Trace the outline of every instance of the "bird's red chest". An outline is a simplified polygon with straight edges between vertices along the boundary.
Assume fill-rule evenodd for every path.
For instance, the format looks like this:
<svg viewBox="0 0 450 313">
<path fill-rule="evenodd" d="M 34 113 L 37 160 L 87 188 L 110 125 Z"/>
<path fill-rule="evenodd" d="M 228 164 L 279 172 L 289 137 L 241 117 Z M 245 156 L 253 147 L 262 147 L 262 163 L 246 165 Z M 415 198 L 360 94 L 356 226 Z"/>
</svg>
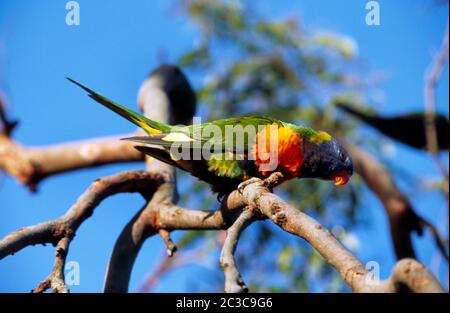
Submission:
<svg viewBox="0 0 450 313">
<path fill-rule="evenodd" d="M 301 143 L 302 139 L 300 134 L 287 127 L 280 127 L 273 125 L 267 125 L 263 130 L 258 133 L 256 142 L 252 150 L 252 155 L 254 159 L 261 176 L 265 177 L 276 171 L 281 172 L 287 179 L 299 176 L 301 167 L 304 159 L 301 148 Z"/>
</svg>

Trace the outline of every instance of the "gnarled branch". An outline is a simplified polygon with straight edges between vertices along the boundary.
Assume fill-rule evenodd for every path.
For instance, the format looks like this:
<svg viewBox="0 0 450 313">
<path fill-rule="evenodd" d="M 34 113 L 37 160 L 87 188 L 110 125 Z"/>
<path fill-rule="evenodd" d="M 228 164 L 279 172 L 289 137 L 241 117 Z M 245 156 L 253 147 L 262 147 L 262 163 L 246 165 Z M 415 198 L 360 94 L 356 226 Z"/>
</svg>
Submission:
<svg viewBox="0 0 450 313">
<path fill-rule="evenodd" d="M 9 234 L 0 241 L 0 260 L 8 255 L 13 254 L 30 245 L 51 243 L 56 246 L 56 258 L 53 270 L 49 277 L 40 284 L 34 291 L 41 292 L 49 288 L 55 291 L 67 291 L 67 287 L 64 287 L 64 275 L 63 270 L 70 243 L 80 225 L 93 214 L 94 209 L 106 198 L 117 193 L 130 192 L 139 192 L 146 195 L 159 184 L 159 180 L 157 176 L 144 171 L 133 171 L 129 172 L 125 172 L 96 180 L 64 215 L 54 220 L 49 221 L 33 226 L 23 228 Z"/>
<path fill-rule="evenodd" d="M 154 235 L 158 229 L 172 230 L 177 229 L 225 229 L 234 224 L 237 216 L 238 223 L 231 231 L 225 250 L 231 252 L 236 244 L 238 231 L 254 217 L 253 213 L 241 213 L 244 206 L 252 207 L 284 230 L 305 239 L 336 269 L 347 284 L 356 292 L 397 292 L 401 291 L 428 292 L 443 292 L 442 288 L 432 274 L 416 260 L 408 259 L 399 261 L 388 281 L 374 282 L 371 274 L 358 259 L 345 249 L 333 235 L 316 221 L 305 214 L 291 207 L 270 191 L 267 182 L 254 182 L 247 185 L 240 191 L 234 191 L 226 197 L 221 209 L 215 212 L 206 212 L 184 209 L 168 203 L 157 211 L 151 211 L 146 218 L 146 231 L 153 231 Z M 120 192 L 145 191 L 148 198 L 148 187 L 155 191 L 152 196 L 156 195 L 161 181 L 150 173 L 139 171 L 135 172 L 127 172 L 97 180 L 61 218 L 13 232 L 0 241 L 0 259 L 34 243 L 57 243 L 57 257 L 52 274 L 34 291 L 43 291 L 48 288 L 58 291 L 64 291 L 62 269 L 71 239 L 82 222 L 92 214 L 94 208 L 107 196 Z M 121 241 L 115 249 L 116 253 L 127 253 L 143 242 L 130 243 L 126 241 Z M 114 268 L 110 278 L 122 278 L 111 282 L 128 282 L 129 273 L 119 271 L 120 268 Z M 113 254 L 112 259 L 116 266 L 125 260 L 135 260 L 132 258 L 124 258 L 122 254 L 117 257 Z M 147 206 L 129 223 L 136 228 L 141 227 L 137 222 Z M 125 238 L 135 239 L 132 233 Z M 153 233 L 141 231 L 144 236 Z M 125 249 L 117 249 L 125 245 Z M 131 250 L 125 244 L 130 244 Z M 235 274 L 227 277 L 237 277 Z M 117 285 L 111 284 L 109 288 Z M 109 289 L 106 291 L 119 291 Z"/>
</svg>

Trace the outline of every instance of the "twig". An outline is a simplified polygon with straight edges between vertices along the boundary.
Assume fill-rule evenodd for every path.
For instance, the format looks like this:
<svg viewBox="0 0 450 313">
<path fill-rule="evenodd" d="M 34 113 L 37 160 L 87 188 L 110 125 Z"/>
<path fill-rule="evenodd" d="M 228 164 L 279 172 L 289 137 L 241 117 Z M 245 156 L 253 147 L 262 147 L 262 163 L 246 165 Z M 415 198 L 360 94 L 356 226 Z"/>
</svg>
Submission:
<svg viewBox="0 0 450 313">
<path fill-rule="evenodd" d="M 0 123 L 1 127 L 0 132 L 7 137 L 11 137 L 10 136 L 12 132 L 15 128 L 17 126 L 18 122 L 14 120 L 10 120 L 7 116 L 6 109 L 6 98 L 3 93 L 3 92 L 0 91 Z"/>
<path fill-rule="evenodd" d="M 428 228 L 430 231 L 435 241 L 435 243 L 438 248 L 440 252 L 447 262 L 449 262 L 449 256 L 446 250 L 446 246 L 444 241 L 441 237 L 436 227 L 432 224 L 424 219 L 423 219 L 419 222 L 421 223 L 423 228 Z"/>
<path fill-rule="evenodd" d="M 55 261 L 52 272 L 47 278 L 38 285 L 36 289 L 32 290 L 33 293 L 40 293 L 44 292 L 48 289 L 51 288 L 54 293 L 68 293 L 69 289 L 65 283 L 64 268 L 69 247 L 71 238 L 67 237 L 63 237 L 58 243 L 56 247 L 56 254 Z"/>
<path fill-rule="evenodd" d="M 425 124 L 427 143 L 427 147 L 430 153 L 434 154 L 438 153 L 437 132 L 435 122 L 436 107 L 435 98 L 435 88 L 440 78 L 449 55 L 449 26 L 448 21 L 439 52 L 432 61 L 425 74 L 425 86 L 424 90 L 426 119 Z"/>
<path fill-rule="evenodd" d="M 235 264 L 234 255 L 241 232 L 253 221 L 255 220 L 255 212 L 249 208 L 242 212 L 233 224 L 228 228 L 226 238 L 222 248 L 220 259 L 220 264 L 223 270 L 225 277 L 224 291 L 228 293 L 240 293 L 247 292 L 248 289 L 243 280 Z"/>
<path fill-rule="evenodd" d="M 160 236 L 163 240 L 167 248 L 166 252 L 168 257 L 172 257 L 175 252 L 177 251 L 177 247 L 172 240 L 170 234 L 170 232 L 164 229 L 159 229 L 159 234 Z"/>
<path fill-rule="evenodd" d="M 449 199 L 448 190 L 448 181 L 449 177 L 448 170 L 442 162 L 440 161 L 438 153 L 439 153 L 437 132 L 436 127 L 436 98 L 435 89 L 443 71 L 445 65 L 448 59 L 449 51 L 449 23 L 447 19 L 446 30 L 442 41 L 440 50 L 428 68 L 425 75 L 424 93 L 425 117 L 425 128 L 427 145 L 427 149 L 432 156 L 437 166 L 441 172 L 446 182 L 447 186 L 443 190 L 447 200 Z"/>
</svg>

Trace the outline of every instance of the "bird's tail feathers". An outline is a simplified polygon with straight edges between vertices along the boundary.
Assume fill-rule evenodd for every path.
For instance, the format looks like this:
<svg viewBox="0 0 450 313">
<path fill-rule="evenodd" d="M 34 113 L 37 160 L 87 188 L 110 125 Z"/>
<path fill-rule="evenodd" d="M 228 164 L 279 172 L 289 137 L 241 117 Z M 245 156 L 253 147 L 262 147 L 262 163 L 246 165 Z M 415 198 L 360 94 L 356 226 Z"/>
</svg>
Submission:
<svg viewBox="0 0 450 313">
<path fill-rule="evenodd" d="M 78 82 L 68 77 L 66 77 L 68 80 L 88 92 L 89 96 L 96 101 L 101 104 L 120 115 L 141 128 L 145 131 L 150 134 L 157 134 L 166 132 L 170 132 L 171 126 L 166 124 L 155 121 L 147 118 L 142 115 L 131 110 L 101 95 Z"/>
</svg>

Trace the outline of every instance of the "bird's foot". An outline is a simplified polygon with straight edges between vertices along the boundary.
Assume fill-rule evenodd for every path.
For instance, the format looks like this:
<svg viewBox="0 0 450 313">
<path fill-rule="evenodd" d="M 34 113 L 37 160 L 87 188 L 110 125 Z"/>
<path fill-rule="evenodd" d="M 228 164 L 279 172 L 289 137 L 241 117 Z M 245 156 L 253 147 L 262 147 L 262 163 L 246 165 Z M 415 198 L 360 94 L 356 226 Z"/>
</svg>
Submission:
<svg viewBox="0 0 450 313">
<path fill-rule="evenodd" d="M 237 188 L 238 192 L 242 195 L 245 188 L 246 187 L 251 184 L 259 182 L 262 182 L 261 178 L 253 177 L 249 179 L 240 183 Z"/>
<path fill-rule="evenodd" d="M 271 190 L 273 188 L 278 185 L 283 181 L 284 177 L 282 173 L 278 172 L 274 172 L 268 177 L 263 180 L 259 178 L 255 177 L 253 177 L 247 180 L 242 182 L 238 185 L 237 189 L 240 194 L 243 194 L 243 190 L 250 184 L 259 183 L 265 186 Z"/>
<path fill-rule="evenodd" d="M 264 180 L 264 185 L 270 189 L 274 188 L 282 182 L 284 178 L 284 175 L 280 172 L 275 172 L 265 179 Z"/>
</svg>

